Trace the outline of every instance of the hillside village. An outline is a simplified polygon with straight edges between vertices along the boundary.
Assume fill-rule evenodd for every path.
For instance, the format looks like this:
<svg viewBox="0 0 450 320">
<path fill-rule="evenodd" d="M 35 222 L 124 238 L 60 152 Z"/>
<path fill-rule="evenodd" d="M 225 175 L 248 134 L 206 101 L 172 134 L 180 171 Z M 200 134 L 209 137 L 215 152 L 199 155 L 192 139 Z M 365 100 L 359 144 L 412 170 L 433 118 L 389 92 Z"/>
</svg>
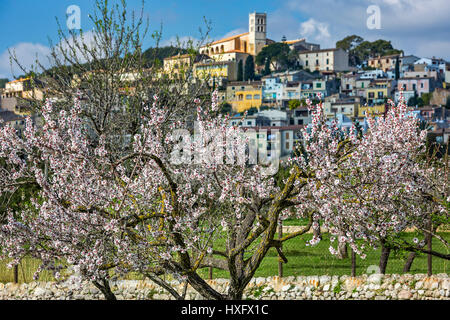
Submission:
<svg viewBox="0 0 450 320">
<path fill-rule="evenodd" d="M 435 57 L 420 57 L 410 54 L 406 55 L 400 50 L 394 50 L 395 54 L 381 56 L 368 54 L 366 59 L 356 64 L 351 52 L 340 47 L 322 49 L 320 44 L 310 43 L 304 38 L 289 40 L 284 37 L 280 42 L 267 38 L 267 13 L 249 13 L 249 32 L 217 40 L 200 47 L 195 55 L 182 53 L 164 58 L 161 72 L 170 77 L 181 77 L 185 68 L 192 68 L 194 78 L 208 81 L 211 88 L 217 87 L 222 111 L 230 114 L 230 124 L 254 129 L 257 133 L 258 147 L 263 150 L 274 150 L 271 131 L 280 134 L 281 142 L 276 144 L 276 151 L 281 158 L 292 153 L 296 141 L 300 139 L 300 130 L 312 122 L 306 102 L 307 98 L 314 103 L 322 101 L 325 114 L 331 120 L 335 119 L 341 128 L 348 129 L 355 124 L 363 129 L 367 128 L 366 117 L 370 115 L 377 117 L 385 114 L 389 107 L 389 99 L 397 103 L 402 95 L 410 108 L 411 112 L 430 126 L 429 134 L 435 142 L 447 144 L 450 131 L 450 63 Z M 25 124 L 24 116 L 31 114 L 27 107 L 27 99 L 44 99 L 45 87 L 41 91 L 31 84 L 37 80 L 30 77 L 24 77 L 6 83 L 1 92 L 0 107 L 0 117 L 4 122 L 13 124 L 21 133 Z M 124 75 L 138 81 L 135 76 L 128 74 Z M 267 157 L 272 157 L 269 151 Z"/>
</svg>

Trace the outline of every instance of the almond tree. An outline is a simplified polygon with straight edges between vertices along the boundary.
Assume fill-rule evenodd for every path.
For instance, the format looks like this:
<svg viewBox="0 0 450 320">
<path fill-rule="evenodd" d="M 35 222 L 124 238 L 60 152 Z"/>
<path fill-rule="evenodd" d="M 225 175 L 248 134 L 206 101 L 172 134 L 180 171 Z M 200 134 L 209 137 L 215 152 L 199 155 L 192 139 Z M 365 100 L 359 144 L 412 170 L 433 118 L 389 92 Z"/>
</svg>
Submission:
<svg viewBox="0 0 450 320">
<path fill-rule="evenodd" d="M 425 231 L 432 214 L 448 224 L 448 180 L 444 171 L 435 167 L 425 166 L 421 158 L 424 152 L 426 130 L 419 130 L 418 120 L 408 113 L 403 98 L 397 107 L 393 104 L 385 117 L 368 119 L 369 127 L 367 132 L 360 137 L 352 127 L 349 133 L 341 131 L 334 123 L 327 127 L 321 106 L 314 107 L 312 128 L 304 134 L 306 155 L 295 160 L 315 173 L 314 179 L 309 179 L 309 187 L 303 196 L 313 198 L 312 203 L 318 217 L 331 232 L 331 242 L 338 240 L 339 245 L 346 243 L 358 254 L 365 258 L 364 249 L 366 245 L 373 247 L 381 246 L 380 269 L 384 274 L 391 248 L 401 248 L 411 251 L 426 252 L 419 247 L 404 243 L 400 245 L 398 234 L 407 228 L 414 227 Z M 432 252 L 430 247 L 428 253 L 448 259 L 448 255 Z M 335 255 L 339 252 L 331 245 L 330 252 Z M 302 203 L 300 210 L 306 208 L 310 203 Z M 357 245 L 356 239 L 364 240 L 361 245 Z"/>
</svg>

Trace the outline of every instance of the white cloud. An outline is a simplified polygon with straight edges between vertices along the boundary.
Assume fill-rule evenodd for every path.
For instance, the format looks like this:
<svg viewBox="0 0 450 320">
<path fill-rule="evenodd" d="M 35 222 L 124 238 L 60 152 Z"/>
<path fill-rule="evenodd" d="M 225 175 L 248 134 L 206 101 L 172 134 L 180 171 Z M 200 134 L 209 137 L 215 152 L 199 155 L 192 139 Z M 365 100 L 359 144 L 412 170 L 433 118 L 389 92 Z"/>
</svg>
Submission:
<svg viewBox="0 0 450 320">
<path fill-rule="evenodd" d="M 50 54 L 52 51 L 50 47 L 39 43 L 22 42 L 14 45 L 0 54 L 0 78 L 7 78 L 11 79 L 24 73 L 18 65 L 12 60 L 12 71 L 11 68 L 11 62 L 10 58 L 11 54 L 15 56 L 25 71 L 35 71 L 39 72 L 43 71 L 38 66 L 36 59 L 45 69 L 51 66 L 53 58 L 49 59 Z M 63 40 L 54 46 L 56 47 L 60 46 L 63 50 L 67 51 L 69 47 L 73 47 L 76 41 L 84 43 L 89 49 L 93 49 L 95 46 L 95 37 L 94 32 L 90 31 L 84 33 L 82 38 L 78 35 L 75 39 L 71 38 L 67 38 L 67 43 Z M 74 53 L 79 60 L 80 64 L 86 62 L 90 57 L 83 56 L 80 49 L 77 48 Z M 58 56 L 61 61 L 65 61 L 58 48 L 57 50 Z M 99 52 L 96 55 L 101 57 L 105 53 Z"/>
<path fill-rule="evenodd" d="M 449 0 L 324 0 L 306 1 L 288 0 L 283 7 L 284 16 L 299 14 L 308 17 L 304 28 L 309 37 L 316 37 L 320 32 L 316 25 L 307 22 L 312 21 L 326 23 L 330 37 L 328 42 L 334 46 L 336 41 L 353 34 L 357 34 L 370 41 L 381 39 L 390 40 L 395 47 L 402 49 L 408 54 L 414 54 L 424 56 L 435 56 L 450 59 L 450 52 L 448 48 L 450 41 L 449 33 L 450 25 L 450 5 Z M 379 5 L 381 15 L 381 29 L 368 29 L 366 23 L 369 16 L 366 11 L 370 5 Z M 326 30 L 323 28 L 323 40 L 326 44 Z M 320 43 L 323 48 L 324 43 Z"/>
<path fill-rule="evenodd" d="M 229 32 L 228 32 L 222 36 L 218 38 L 217 39 L 217 40 L 226 38 L 234 36 L 240 34 L 248 32 L 248 29 L 240 28 L 236 29 L 235 29 Z"/>
<path fill-rule="evenodd" d="M 330 38 L 330 34 L 328 29 L 328 25 L 327 23 L 319 22 L 312 18 L 310 18 L 310 19 L 300 24 L 300 33 L 302 36 L 311 40 L 325 42 L 329 42 Z"/>
<path fill-rule="evenodd" d="M 24 73 L 20 68 L 15 62 L 10 60 L 11 56 L 15 56 L 22 66 L 27 70 L 31 69 L 34 65 L 36 68 L 36 59 L 42 64 L 47 67 L 48 63 L 48 59 L 46 58 L 50 52 L 50 48 L 41 44 L 37 43 L 22 42 L 15 45 L 9 48 L 10 50 L 6 50 L 0 54 L 0 77 L 12 79 L 13 75 L 18 76 Z"/>
</svg>

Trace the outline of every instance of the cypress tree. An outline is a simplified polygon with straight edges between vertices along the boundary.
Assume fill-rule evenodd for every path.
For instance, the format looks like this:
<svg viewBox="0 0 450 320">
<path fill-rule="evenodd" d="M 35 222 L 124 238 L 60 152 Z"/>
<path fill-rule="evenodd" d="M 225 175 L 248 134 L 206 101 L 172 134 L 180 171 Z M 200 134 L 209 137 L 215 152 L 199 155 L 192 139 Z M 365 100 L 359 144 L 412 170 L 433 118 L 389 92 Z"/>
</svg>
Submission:
<svg viewBox="0 0 450 320">
<path fill-rule="evenodd" d="M 254 60 L 252 55 L 249 55 L 246 60 L 244 70 L 244 81 L 250 80 L 254 80 L 255 74 L 255 67 Z"/>
<path fill-rule="evenodd" d="M 270 59 L 268 58 L 266 58 L 264 70 L 264 75 L 269 75 L 271 73 L 270 64 Z"/>
<path fill-rule="evenodd" d="M 396 60 L 395 67 L 395 80 L 398 80 L 400 77 L 400 69 L 399 62 L 399 58 L 398 55 Z"/>
<path fill-rule="evenodd" d="M 238 64 L 237 75 L 237 81 L 243 81 L 243 60 L 240 60 Z"/>
</svg>

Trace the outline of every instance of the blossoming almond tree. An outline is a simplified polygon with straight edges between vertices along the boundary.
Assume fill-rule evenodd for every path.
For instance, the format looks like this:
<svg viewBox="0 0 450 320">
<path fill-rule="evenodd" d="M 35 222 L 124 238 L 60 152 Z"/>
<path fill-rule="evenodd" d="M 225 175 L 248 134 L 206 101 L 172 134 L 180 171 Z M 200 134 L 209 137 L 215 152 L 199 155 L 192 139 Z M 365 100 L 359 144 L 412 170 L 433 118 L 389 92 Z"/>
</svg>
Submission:
<svg viewBox="0 0 450 320">
<path fill-rule="evenodd" d="M 167 108 L 158 104 L 157 97 L 152 107 L 146 109 L 145 118 L 138 134 L 133 137 L 133 149 L 116 159 L 109 153 L 105 136 L 91 141 L 88 128 L 82 117 L 82 106 L 77 98 L 70 113 L 54 111 L 49 100 L 42 110 L 44 124 L 41 132 L 28 119 L 23 139 L 17 136 L 15 131 L 6 126 L 0 130 L 0 156 L 6 161 L 8 170 L 2 172 L 1 191 L 6 192 L 19 181 L 32 179 L 42 188 L 39 197 L 33 201 L 33 206 L 17 215 L 9 213 L 7 224 L 1 227 L 0 240 L 3 258 L 12 258 L 15 265 L 25 256 L 32 256 L 42 261 L 41 269 L 53 270 L 56 277 L 60 276 L 60 270 L 69 265 L 75 265 L 83 278 L 92 281 L 110 299 L 114 299 L 108 280 L 112 272 L 117 275 L 133 271 L 143 274 L 168 290 L 175 298 L 182 299 L 184 294 L 176 291 L 159 276 L 169 274 L 191 286 L 207 299 L 240 298 L 269 248 L 276 247 L 281 256 L 280 243 L 305 232 L 310 227 L 279 240 L 273 240 L 281 211 L 295 204 L 288 199 L 297 191 L 294 183 L 302 173 L 299 169 L 290 177 L 283 190 L 276 188 L 272 177 L 265 175 L 265 167 L 239 160 L 247 140 L 235 127 L 228 127 L 228 119 L 217 114 L 217 91 L 211 107 L 204 110 L 199 106 L 197 112 L 199 132 L 182 151 L 184 162 L 173 156 L 178 152 L 176 136 L 170 133 L 186 127 L 182 121 L 171 123 L 171 130 L 162 130 L 167 120 Z M 228 270 L 232 279 L 227 293 L 218 293 L 199 276 L 198 269 L 207 266 Z"/>
<path fill-rule="evenodd" d="M 339 244 L 346 243 L 350 245 L 353 251 L 365 258 L 364 249 L 366 245 L 373 247 L 381 246 L 380 270 L 384 274 L 391 246 L 399 249 L 398 233 L 409 227 L 415 227 L 423 231 L 434 212 L 448 223 L 448 207 L 445 200 L 448 194 L 448 183 L 441 169 L 438 174 L 436 168 L 424 168 L 420 159 L 424 147 L 426 131 L 419 130 L 418 120 L 408 113 L 403 98 L 397 107 L 393 104 L 385 117 L 368 118 L 369 127 L 365 135 L 358 135 L 354 127 L 347 133 L 339 129 L 334 122 L 328 127 L 320 104 L 314 108 L 311 131 L 305 131 L 305 154 L 293 160 L 299 163 L 304 168 L 316 174 L 308 181 L 308 185 L 301 197 L 309 197 L 312 201 L 302 203 L 298 208 L 303 210 L 312 205 L 318 217 L 332 234 L 331 241 L 338 240 Z M 404 245 L 399 247 L 412 251 L 423 251 L 418 247 Z M 330 245 L 330 253 L 337 254 L 337 249 Z M 431 252 L 435 255 L 448 259 L 448 255 Z M 356 239 L 362 239 L 361 245 L 357 245 Z M 431 192 L 434 196 L 424 201 Z M 436 173 L 440 182 L 436 184 Z M 320 239 L 312 239 L 316 242 Z"/>
</svg>

